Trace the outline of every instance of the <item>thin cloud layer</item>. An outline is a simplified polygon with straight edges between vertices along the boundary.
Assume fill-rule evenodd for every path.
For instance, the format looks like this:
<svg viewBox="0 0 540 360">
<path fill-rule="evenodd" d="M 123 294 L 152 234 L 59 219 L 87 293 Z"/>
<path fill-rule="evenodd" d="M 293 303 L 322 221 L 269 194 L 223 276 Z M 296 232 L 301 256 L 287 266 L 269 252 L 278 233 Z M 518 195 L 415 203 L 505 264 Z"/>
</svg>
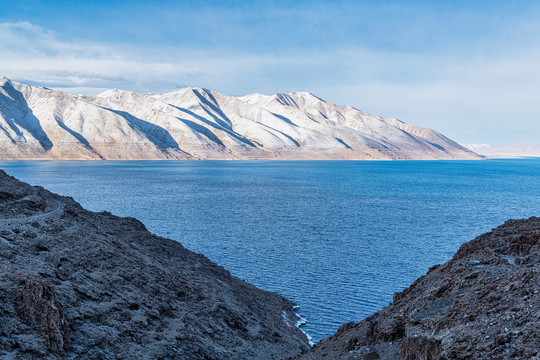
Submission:
<svg viewBox="0 0 540 360">
<path fill-rule="evenodd" d="M 90 43 L 76 43 L 62 40 L 59 34 L 27 22 L 0 24 L 0 51 L 2 55 L 0 66 L 5 76 L 28 83 L 53 87 L 72 88 L 86 88 L 91 92 L 91 88 L 99 88 L 122 87 L 131 89 L 156 87 L 165 82 L 170 83 L 171 78 L 189 78 L 195 70 L 188 66 L 169 63 L 152 62 L 111 45 Z"/>
<path fill-rule="evenodd" d="M 97 94 L 107 88 L 119 88 L 147 92 L 162 92 L 185 86 L 202 86 L 232 95 L 243 95 L 254 92 L 269 93 L 279 92 L 310 91 L 332 102 L 351 105 L 372 113 L 400 118 L 405 121 L 434 128 L 462 142 L 471 143 L 500 143 L 534 142 L 540 132 L 540 111 L 536 105 L 540 102 L 538 87 L 540 80 L 540 55 L 527 44 L 516 44 L 503 53 L 494 51 L 442 53 L 412 53 L 369 49 L 356 46 L 336 49 L 315 49 L 268 53 L 209 49 L 190 49 L 160 44 L 140 46 L 134 44 L 81 42 L 66 39 L 64 35 L 28 22 L 0 23 L 0 68 L 4 76 L 26 83 L 57 88 L 73 93 Z M 502 44 L 494 42 L 494 48 Z M 515 129 L 530 129 L 524 132 Z"/>
</svg>

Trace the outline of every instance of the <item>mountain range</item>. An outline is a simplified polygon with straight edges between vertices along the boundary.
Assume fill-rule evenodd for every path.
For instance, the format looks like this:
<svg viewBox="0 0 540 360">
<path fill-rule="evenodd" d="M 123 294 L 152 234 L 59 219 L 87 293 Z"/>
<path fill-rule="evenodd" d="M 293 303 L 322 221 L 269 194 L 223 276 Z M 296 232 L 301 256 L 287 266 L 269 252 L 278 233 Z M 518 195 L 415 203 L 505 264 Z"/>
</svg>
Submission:
<svg viewBox="0 0 540 360">
<path fill-rule="evenodd" d="M 348 159 L 369 160 L 424 159 L 476 159 L 482 157 L 434 130 L 411 125 L 396 119 L 367 114 L 353 107 L 335 105 L 307 92 L 268 95 L 254 94 L 241 97 L 231 97 L 211 90 L 189 87 L 162 94 L 146 94 L 115 89 L 108 90 L 96 96 L 77 96 L 47 88 L 26 85 L 3 78 L 0 82 L 0 158 L 5 159 L 278 159 Z"/>
</svg>

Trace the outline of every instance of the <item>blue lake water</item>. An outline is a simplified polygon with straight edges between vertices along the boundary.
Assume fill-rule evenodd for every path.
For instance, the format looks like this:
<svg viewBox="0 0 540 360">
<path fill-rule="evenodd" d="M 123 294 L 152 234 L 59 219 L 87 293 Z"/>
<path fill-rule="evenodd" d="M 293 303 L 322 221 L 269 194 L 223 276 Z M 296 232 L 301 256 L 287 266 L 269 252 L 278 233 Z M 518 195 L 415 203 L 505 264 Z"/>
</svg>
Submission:
<svg viewBox="0 0 540 360">
<path fill-rule="evenodd" d="M 316 341 L 335 332 L 339 325 L 352 320 L 358 321 L 387 305 L 396 291 L 402 290 L 433 265 L 449 260 L 461 244 L 511 218 L 522 218 L 540 214 L 540 159 L 515 160 L 355 162 L 327 161 L 146 161 L 116 162 L 0 162 L 0 168 L 22 180 L 74 198 L 88 209 L 139 218 L 154 233 L 177 240 L 189 249 L 204 254 L 236 275 L 262 288 L 282 294 L 299 304 L 298 313 L 308 321 L 303 328 Z"/>
</svg>

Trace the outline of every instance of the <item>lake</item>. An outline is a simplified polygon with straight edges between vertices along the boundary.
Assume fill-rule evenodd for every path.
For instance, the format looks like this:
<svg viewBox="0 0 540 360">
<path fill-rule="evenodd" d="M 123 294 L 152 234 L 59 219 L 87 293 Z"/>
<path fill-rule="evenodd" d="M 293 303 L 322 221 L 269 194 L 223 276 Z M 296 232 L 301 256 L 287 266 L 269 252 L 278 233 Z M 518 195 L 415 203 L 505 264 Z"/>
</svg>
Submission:
<svg viewBox="0 0 540 360">
<path fill-rule="evenodd" d="M 522 218 L 540 214 L 540 159 L 466 161 L 106 161 L 100 162 L 2 161 L 0 168 L 23 181 L 42 186 L 56 193 L 71 196 L 88 209 L 139 218 L 153 233 L 177 240 L 190 250 L 204 254 L 239 277 L 264 289 L 282 294 L 300 305 L 297 313 L 308 321 L 302 328 L 316 341 L 335 332 L 342 323 L 361 320 L 391 302 L 393 293 L 402 290 L 427 271 L 430 266 L 449 260 L 462 243 L 466 242 L 511 218 Z"/>
</svg>

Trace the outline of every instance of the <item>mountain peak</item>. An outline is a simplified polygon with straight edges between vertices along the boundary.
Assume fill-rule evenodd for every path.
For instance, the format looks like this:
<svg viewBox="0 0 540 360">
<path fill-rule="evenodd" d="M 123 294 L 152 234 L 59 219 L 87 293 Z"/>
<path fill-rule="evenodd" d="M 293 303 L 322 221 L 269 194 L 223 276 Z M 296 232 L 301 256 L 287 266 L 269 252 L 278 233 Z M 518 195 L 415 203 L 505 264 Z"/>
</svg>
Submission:
<svg viewBox="0 0 540 360">
<path fill-rule="evenodd" d="M 14 158 L 37 158 L 168 159 L 379 159 L 434 159 L 479 158 L 475 154 L 440 134 L 390 118 L 367 114 L 353 108 L 335 105 L 305 91 L 267 95 L 257 93 L 241 97 L 231 97 L 202 87 L 188 87 L 174 90 L 164 94 L 146 94 L 118 89 L 107 90 L 97 96 L 79 97 L 77 103 L 61 100 L 64 93 L 57 90 L 54 94 L 34 90 L 39 88 L 20 84 L 9 89 L 10 97 L 4 98 L 0 112 L 0 126 L 9 131 L 0 135 L 9 148 L 4 151 Z M 14 128 L 4 120 L 10 118 L 25 126 Z M 32 124 L 25 124 L 27 113 L 36 115 Z"/>
<path fill-rule="evenodd" d="M 106 90 L 96 96 L 96 97 L 105 98 L 109 98 L 118 97 L 123 95 L 132 94 L 133 92 L 116 88 L 114 88 L 112 89 Z"/>
<path fill-rule="evenodd" d="M 162 94 L 154 94 L 157 96 L 171 96 L 171 95 L 175 96 L 180 95 L 182 96 L 188 94 L 214 93 L 213 92 L 212 90 L 200 87 L 192 86 L 188 86 L 190 87 L 187 87 L 175 89 L 166 93 Z"/>
<path fill-rule="evenodd" d="M 302 91 L 297 91 L 299 92 L 295 92 L 289 93 L 286 95 L 293 96 L 304 98 L 308 98 L 315 99 L 321 101 L 326 102 L 326 101 L 310 92 Z"/>
<path fill-rule="evenodd" d="M 303 91 L 297 91 L 299 92 L 281 93 L 276 93 L 272 95 L 266 95 L 259 93 L 254 93 L 236 98 L 240 100 L 247 103 L 254 104 L 264 101 L 272 100 L 276 100 L 283 104 L 288 104 L 294 106 L 293 103 L 295 103 L 299 100 L 307 100 L 315 102 L 326 102 L 324 99 L 320 98 L 312 93 Z"/>
<path fill-rule="evenodd" d="M 12 83 L 11 80 L 4 76 L 0 79 L 0 86 L 3 86 L 7 84 L 11 84 Z"/>
<path fill-rule="evenodd" d="M 243 102 L 250 104 L 255 104 L 260 102 L 266 100 L 272 96 L 262 94 L 260 93 L 253 93 L 244 96 L 238 97 L 236 98 Z"/>
</svg>

